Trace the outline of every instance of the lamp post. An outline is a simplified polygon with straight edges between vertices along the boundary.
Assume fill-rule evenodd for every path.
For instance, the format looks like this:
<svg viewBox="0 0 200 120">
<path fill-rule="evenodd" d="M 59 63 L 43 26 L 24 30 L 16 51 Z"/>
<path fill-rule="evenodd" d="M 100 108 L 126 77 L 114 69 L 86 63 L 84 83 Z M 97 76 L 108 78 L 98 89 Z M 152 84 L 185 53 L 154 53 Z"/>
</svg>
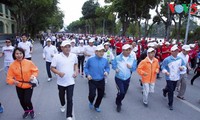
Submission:
<svg viewBox="0 0 200 120">
<path fill-rule="evenodd" d="M 103 37 L 105 34 L 105 18 L 103 18 Z"/>
<path fill-rule="evenodd" d="M 190 7 L 189 8 L 188 17 L 186 30 L 185 37 L 184 44 L 187 44 L 188 34 L 190 22 L 191 13 L 190 15 L 191 10 L 191 7 Z M 191 6 L 193 2 L 193 0 L 190 1 L 190 6 Z"/>
</svg>

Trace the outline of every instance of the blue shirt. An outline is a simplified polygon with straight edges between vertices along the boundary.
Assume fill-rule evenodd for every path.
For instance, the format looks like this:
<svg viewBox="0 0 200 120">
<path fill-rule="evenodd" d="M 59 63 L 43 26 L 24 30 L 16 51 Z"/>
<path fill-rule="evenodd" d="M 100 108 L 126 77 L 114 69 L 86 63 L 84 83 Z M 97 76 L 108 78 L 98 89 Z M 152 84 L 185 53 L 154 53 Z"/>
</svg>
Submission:
<svg viewBox="0 0 200 120">
<path fill-rule="evenodd" d="M 85 65 L 84 70 L 84 71 L 86 75 L 90 75 L 92 78 L 92 80 L 99 81 L 104 79 L 104 72 L 105 72 L 109 73 L 110 69 L 109 64 L 107 59 L 102 57 L 98 57 L 97 55 L 94 56 L 89 58 Z"/>
<path fill-rule="evenodd" d="M 169 77 L 168 75 L 165 75 L 166 79 L 167 80 L 176 81 L 180 79 L 180 72 L 181 72 L 179 68 L 179 67 L 183 67 L 185 71 L 186 69 L 185 63 L 182 58 L 178 56 L 175 58 L 172 56 L 168 56 L 167 59 L 166 57 L 162 63 L 162 67 L 161 68 L 163 73 L 167 72 L 169 73 Z"/>
<path fill-rule="evenodd" d="M 115 70 L 117 69 L 120 71 L 116 73 L 115 77 L 116 77 L 122 80 L 126 80 L 131 77 L 131 73 L 136 70 L 137 64 L 137 60 L 135 59 L 134 58 L 132 55 L 129 55 L 127 60 L 124 60 L 123 56 L 122 52 L 120 55 L 116 56 L 117 57 L 113 60 L 112 64 L 112 68 Z M 130 70 L 127 66 L 127 65 L 128 64 L 132 66 Z"/>
</svg>

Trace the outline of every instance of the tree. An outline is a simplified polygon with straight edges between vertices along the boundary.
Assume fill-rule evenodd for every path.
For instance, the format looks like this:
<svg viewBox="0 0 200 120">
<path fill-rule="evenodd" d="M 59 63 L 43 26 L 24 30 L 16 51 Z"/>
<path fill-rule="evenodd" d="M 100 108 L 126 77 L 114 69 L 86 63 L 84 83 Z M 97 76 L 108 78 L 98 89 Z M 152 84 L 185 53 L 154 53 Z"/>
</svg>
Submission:
<svg viewBox="0 0 200 120">
<path fill-rule="evenodd" d="M 159 17 L 158 16 L 154 16 L 153 21 L 153 22 L 149 27 L 144 36 L 144 39 L 147 37 L 149 33 L 152 29 L 153 25 L 157 23 L 158 24 L 160 24 L 161 21 Z"/>
<path fill-rule="evenodd" d="M 140 24 L 142 19 L 150 19 L 151 17 L 151 15 L 149 13 L 150 9 L 156 8 L 155 7 L 158 1 L 154 0 L 135 0 L 106 0 L 106 2 L 110 2 L 112 3 L 111 8 L 112 8 L 112 12 L 116 12 L 118 17 L 122 24 L 122 35 L 125 35 L 126 31 L 130 24 L 131 23 L 135 23 L 131 25 L 138 26 L 139 35 L 141 33 L 140 30 Z"/>
<path fill-rule="evenodd" d="M 77 33 L 81 32 L 82 33 L 86 33 L 87 32 L 86 23 L 84 19 L 79 19 L 81 20 L 77 20 L 69 24 L 67 27 L 68 30 L 73 33 Z"/>
<path fill-rule="evenodd" d="M 109 6 L 106 6 L 102 7 L 98 7 L 97 6 L 96 11 L 95 13 L 97 17 L 96 19 L 99 26 L 98 26 L 100 29 L 100 33 L 102 34 L 106 34 L 104 33 L 109 34 L 114 34 L 115 21 L 116 19 L 115 15 L 110 11 L 110 7 Z"/>
<path fill-rule="evenodd" d="M 26 32 L 32 33 L 33 35 L 39 31 L 40 30 L 44 30 L 48 28 L 53 25 L 54 25 L 56 25 L 56 29 L 58 26 L 61 27 L 62 22 L 63 24 L 62 19 L 64 16 L 62 12 L 58 10 L 57 5 L 58 1 L 56 0 L 30 0 L 32 1 L 26 0 L 4 0 L 0 2 L 6 4 L 9 8 L 13 17 L 14 17 L 17 23 L 17 34 L 20 34 Z M 57 20 L 56 20 L 52 20 L 56 17 L 57 17 Z M 56 21 L 58 22 L 55 24 Z M 49 20 L 50 18 L 51 20 Z M 41 14 L 38 14 L 39 13 Z"/>
<path fill-rule="evenodd" d="M 83 18 L 86 19 L 89 24 L 89 27 L 90 25 L 92 29 L 92 33 L 95 34 L 96 32 L 96 27 L 95 29 L 96 23 L 96 19 L 97 17 L 95 13 L 97 7 L 99 7 L 99 3 L 97 1 L 96 3 L 92 0 L 88 0 L 90 1 L 87 1 L 83 4 L 82 9 Z"/>
</svg>

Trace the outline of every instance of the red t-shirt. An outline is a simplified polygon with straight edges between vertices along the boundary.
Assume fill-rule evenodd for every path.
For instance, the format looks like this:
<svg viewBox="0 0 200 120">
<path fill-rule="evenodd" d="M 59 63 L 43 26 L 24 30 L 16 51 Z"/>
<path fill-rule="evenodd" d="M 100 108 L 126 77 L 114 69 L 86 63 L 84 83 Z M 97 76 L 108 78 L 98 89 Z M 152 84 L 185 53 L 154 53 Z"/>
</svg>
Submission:
<svg viewBox="0 0 200 120">
<path fill-rule="evenodd" d="M 117 53 L 121 53 L 122 52 L 122 48 L 123 44 L 122 42 L 117 42 L 115 46 L 116 46 L 116 51 Z"/>
<path fill-rule="evenodd" d="M 161 49 L 162 49 L 162 57 L 161 55 L 162 60 L 163 60 L 170 55 L 170 46 L 163 45 Z"/>
<path fill-rule="evenodd" d="M 109 42 L 110 42 L 111 46 L 114 46 L 115 42 L 116 41 L 112 38 Z"/>
</svg>

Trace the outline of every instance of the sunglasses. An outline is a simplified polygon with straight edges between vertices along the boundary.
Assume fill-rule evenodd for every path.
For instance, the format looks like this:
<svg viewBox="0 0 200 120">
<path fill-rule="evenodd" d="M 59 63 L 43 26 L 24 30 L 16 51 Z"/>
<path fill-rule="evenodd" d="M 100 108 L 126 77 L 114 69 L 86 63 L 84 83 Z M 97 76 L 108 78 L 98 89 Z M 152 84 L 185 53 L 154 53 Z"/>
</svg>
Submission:
<svg viewBox="0 0 200 120">
<path fill-rule="evenodd" d="M 7 43 L 12 43 L 9 41 L 4 41 Z"/>
</svg>

